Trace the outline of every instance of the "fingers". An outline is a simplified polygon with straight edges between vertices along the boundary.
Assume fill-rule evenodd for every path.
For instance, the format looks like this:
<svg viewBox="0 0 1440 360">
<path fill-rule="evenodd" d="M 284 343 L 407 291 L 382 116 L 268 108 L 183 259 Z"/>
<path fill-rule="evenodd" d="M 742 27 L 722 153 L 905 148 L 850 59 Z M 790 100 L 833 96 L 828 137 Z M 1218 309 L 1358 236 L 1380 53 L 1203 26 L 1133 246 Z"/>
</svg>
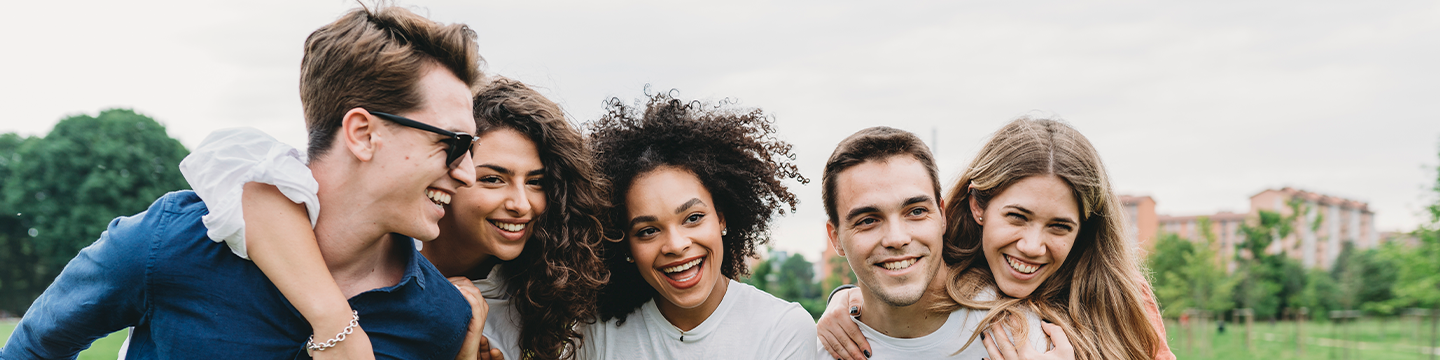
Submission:
<svg viewBox="0 0 1440 360">
<path fill-rule="evenodd" d="M 1020 359 L 1012 341 L 1008 337 L 1003 328 L 1002 328 L 997 324 L 991 324 L 990 330 L 987 334 L 987 338 L 993 337 L 994 343 L 997 347 L 1001 356 L 1006 359 Z"/>
<path fill-rule="evenodd" d="M 990 360 L 1005 360 L 1005 358 L 995 344 L 992 337 L 985 336 L 986 332 L 982 332 L 981 341 L 984 346 L 989 357 L 987 358 Z"/>
<path fill-rule="evenodd" d="M 853 355 L 862 355 L 867 359 L 872 355 L 870 352 L 870 346 L 858 326 L 852 321 L 845 321 L 839 324 L 839 328 L 843 330 L 845 336 L 840 339 L 848 351 Z M 852 308 L 852 313 L 858 315 L 859 311 L 858 308 Z"/>
<path fill-rule="evenodd" d="M 474 360 L 480 358 L 480 345 L 482 340 L 486 340 L 483 335 L 483 327 L 488 309 L 487 305 L 478 289 L 466 278 L 460 277 L 447 278 L 460 292 L 467 302 L 471 305 L 472 315 L 461 350 L 456 356 L 456 360 Z"/>
<path fill-rule="evenodd" d="M 850 352 L 845 349 L 840 341 L 837 341 L 835 336 L 831 332 L 820 331 L 818 334 L 819 340 L 831 358 L 839 360 L 858 360 L 851 356 Z"/>
<path fill-rule="evenodd" d="M 484 300 L 483 295 L 478 288 L 474 286 L 473 282 L 467 278 L 458 276 L 447 278 L 447 280 L 457 287 L 457 288 L 471 305 L 472 311 L 479 315 L 475 319 L 480 319 L 482 323 L 488 311 L 488 305 Z"/>
<path fill-rule="evenodd" d="M 858 327 L 851 319 L 854 314 L 858 314 L 858 307 L 851 308 L 846 305 L 852 302 L 848 299 L 849 294 L 855 293 L 854 289 L 848 289 L 836 294 L 835 300 L 828 304 L 826 309 L 817 323 L 817 330 L 821 343 L 833 358 L 845 360 L 864 360 L 869 347 Z"/>
<path fill-rule="evenodd" d="M 481 336 L 480 338 L 478 350 L 479 358 L 481 360 L 491 360 L 491 352 L 493 349 L 491 348 L 489 339 L 485 336 Z"/>
<path fill-rule="evenodd" d="M 1054 346 L 1047 354 L 1054 354 L 1066 359 L 1074 359 L 1074 351 L 1072 346 L 1068 339 L 1068 337 L 1060 326 L 1048 323 L 1041 324 L 1042 329 L 1049 337 Z"/>
<path fill-rule="evenodd" d="M 481 336 L 479 352 L 479 360 L 503 360 L 504 357 L 502 352 L 497 348 L 491 346 L 491 341 L 485 336 Z"/>
<path fill-rule="evenodd" d="M 840 326 L 853 343 L 860 349 L 862 353 L 867 359 L 872 355 L 870 346 L 858 326 L 852 321 L 844 321 Z M 863 295 L 858 287 L 849 291 L 845 291 L 843 295 L 847 298 L 847 302 L 849 311 L 849 315 L 855 319 L 860 319 L 863 306 Z"/>
<path fill-rule="evenodd" d="M 831 322 L 822 328 L 817 328 L 822 343 L 831 356 L 837 359 L 846 360 L 863 360 L 867 358 L 864 354 L 865 350 L 862 349 L 848 337 L 845 330 L 837 330 L 838 327 L 842 329 L 847 325 L 855 328 L 855 324 L 851 321 L 847 319 L 841 321 Z"/>
</svg>

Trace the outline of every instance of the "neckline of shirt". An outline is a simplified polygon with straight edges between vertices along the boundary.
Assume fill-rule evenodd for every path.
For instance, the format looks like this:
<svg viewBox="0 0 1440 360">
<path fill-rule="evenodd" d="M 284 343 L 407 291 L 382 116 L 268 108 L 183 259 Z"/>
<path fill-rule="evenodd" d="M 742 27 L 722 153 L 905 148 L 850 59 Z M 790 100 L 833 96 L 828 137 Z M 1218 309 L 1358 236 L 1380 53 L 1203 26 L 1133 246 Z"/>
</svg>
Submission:
<svg viewBox="0 0 1440 360">
<path fill-rule="evenodd" d="M 689 343 L 701 341 L 716 331 L 738 299 L 739 283 L 731 279 L 726 279 L 728 283 L 727 289 L 715 311 L 700 324 L 690 331 L 683 331 L 669 322 L 659 310 L 653 298 L 642 306 L 642 310 L 645 314 L 646 321 L 666 337 L 673 340 Z"/>
<path fill-rule="evenodd" d="M 922 351 L 943 345 L 966 340 L 969 334 L 961 334 L 967 326 L 973 326 L 979 324 L 969 324 L 971 309 L 961 308 L 949 314 L 945 323 L 929 334 L 913 338 L 898 338 L 886 335 L 857 319 L 852 318 L 867 338 L 876 339 L 887 346 L 904 351 Z"/>
</svg>

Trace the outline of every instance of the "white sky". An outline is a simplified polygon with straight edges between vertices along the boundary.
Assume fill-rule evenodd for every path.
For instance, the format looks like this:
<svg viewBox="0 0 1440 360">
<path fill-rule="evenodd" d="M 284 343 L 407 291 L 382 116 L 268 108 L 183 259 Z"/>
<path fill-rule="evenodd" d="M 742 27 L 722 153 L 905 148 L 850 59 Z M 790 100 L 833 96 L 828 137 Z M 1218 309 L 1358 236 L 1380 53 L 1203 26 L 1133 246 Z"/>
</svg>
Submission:
<svg viewBox="0 0 1440 360">
<path fill-rule="evenodd" d="M 1214 1 L 1187 3 L 1137 1 L 933 2 L 820 1 L 429 1 L 411 0 L 400 3 L 442 22 L 464 22 L 476 30 L 490 72 L 534 84 L 581 122 L 598 117 L 605 98 L 637 99 L 646 83 L 658 90 L 678 88 L 683 98 L 738 99 L 742 106 L 760 107 L 776 117 L 781 138 L 794 144 L 800 168 L 814 183 L 793 188 L 802 198 L 799 212 L 780 219 L 774 233 L 774 247 L 814 257 L 825 248 L 818 174 L 836 142 L 860 128 L 883 124 L 913 131 L 928 140 L 936 137 L 943 182 L 953 181 L 987 136 L 1010 118 L 1034 112 L 1061 116 L 1087 135 L 1100 150 L 1119 192 L 1154 196 L 1163 215 L 1248 210 L 1248 197 L 1266 188 L 1289 186 L 1370 202 L 1380 231 L 1407 230 L 1426 220 L 1418 211 L 1429 201 L 1440 144 L 1440 70 L 1440 3 L 1429 1 L 1341 2 Z M 124 106 L 156 118 L 189 148 L 216 128 L 256 126 L 295 146 L 305 143 L 297 89 L 301 44 L 310 32 L 355 6 L 354 1 L 265 1 L 34 1 L 8 4 L 0 30 L 9 39 L 0 59 L 0 131 L 41 136 L 64 116 Z"/>
</svg>

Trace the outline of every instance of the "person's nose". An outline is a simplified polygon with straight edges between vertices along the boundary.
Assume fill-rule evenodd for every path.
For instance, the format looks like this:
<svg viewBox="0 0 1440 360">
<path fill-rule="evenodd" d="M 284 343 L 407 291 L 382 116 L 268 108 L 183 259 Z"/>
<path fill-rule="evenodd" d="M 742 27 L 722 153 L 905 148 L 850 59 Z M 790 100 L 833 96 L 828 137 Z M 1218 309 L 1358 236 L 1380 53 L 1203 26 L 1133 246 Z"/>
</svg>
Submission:
<svg viewBox="0 0 1440 360">
<path fill-rule="evenodd" d="M 905 223 L 903 219 L 893 218 L 885 220 L 884 229 L 884 234 L 881 240 L 881 245 L 887 248 L 899 249 L 909 244 L 912 240 Z"/>
<path fill-rule="evenodd" d="M 511 194 L 508 198 L 505 204 L 505 208 L 513 215 L 518 216 L 529 214 L 532 208 L 530 198 L 535 195 L 530 194 L 522 178 L 520 181 L 512 182 L 511 189 Z"/>
<path fill-rule="evenodd" d="M 474 163 L 469 153 L 461 156 L 460 162 L 457 167 L 450 169 L 449 173 L 450 177 L 460 182 L 460 187 L 469 187 L 475 184 L 476 175 Z"/>
<path fill-rule="evenodd" d="M 1016 243 L 1016 248 L 1023 255 L 1028 257 L 1035 258 L 1045 255 L 1046 251 L 1043 240 L 1044 236 L 1042 227 L 1035 226 L 1021 234 L 1022 238 Z"/>
<path fill-rule="evenodd" d="M 662 235 L 662 240 L 663 244 L 661 250 L 662 254 L 673 255 L 683 255 L 694 242 L 688 235 L 677 231 L 667 230 Z"/>
</svg>

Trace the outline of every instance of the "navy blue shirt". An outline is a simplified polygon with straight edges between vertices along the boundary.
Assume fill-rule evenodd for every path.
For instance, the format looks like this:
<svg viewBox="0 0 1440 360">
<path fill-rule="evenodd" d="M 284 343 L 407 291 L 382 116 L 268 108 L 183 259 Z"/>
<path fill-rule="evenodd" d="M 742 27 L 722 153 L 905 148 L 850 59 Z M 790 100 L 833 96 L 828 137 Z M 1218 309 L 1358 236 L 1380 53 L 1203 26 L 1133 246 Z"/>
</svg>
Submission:
<svg viewBox="0 0 1440 360">
<path fill-rule="evenodd" d="M 312 328 L 253 263 L 233 255 L 227 246 L 210 240 L 200 219 L 209 211 L 192 191 L 180 191 L 165 195 L 140 214 L 114 219 L 98 240 L 80 252 L 29 309 L 0 353 L 0 359 L 72 358 L 98 338 L 133 325 L 128 359 L 279 359 L 306 358 L 303 346 Z M 394 251 L 403 252 L 407 262 L 403 279 L 394 286 L 367 291 L 349 299 L 351 307 L 359 312 L 361 326 L 370 338 L 377 358 L 418 359 L 452 359 L 458 353 L 471 317 L 470 307 L 456 288 L 402 236 L 396 235 Z M 317 334 L 317 341 L 329 340 L 335 334 Z"/>
</svg>

